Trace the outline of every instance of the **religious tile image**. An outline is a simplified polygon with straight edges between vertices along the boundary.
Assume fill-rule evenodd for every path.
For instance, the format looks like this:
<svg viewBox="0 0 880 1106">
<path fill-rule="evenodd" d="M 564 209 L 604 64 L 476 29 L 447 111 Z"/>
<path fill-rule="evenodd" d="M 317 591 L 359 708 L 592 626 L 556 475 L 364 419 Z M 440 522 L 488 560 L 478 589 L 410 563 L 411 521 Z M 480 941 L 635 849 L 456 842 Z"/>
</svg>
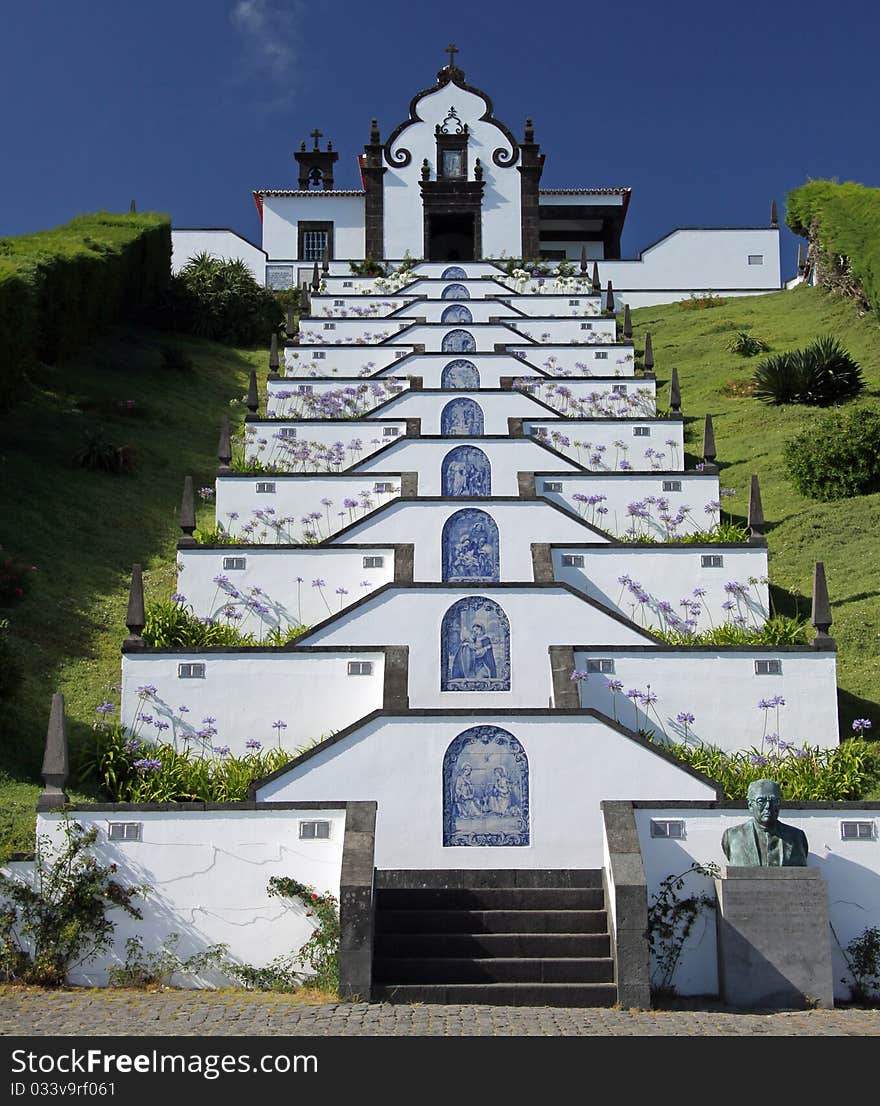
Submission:
<svg viewBox="0 0 880 1106">
<path fill-rule="evenodd" d="M 511 733 L 498 727 L 488 725 L 474 727 L 458 735 L 447 748 L 443 764 L 443 846 L 526 846 L 530 845 L 528 760 L 522 745 Z"/>
<path fill-rule="evenodd" d="M 467 274 L 465 270 L 458 266 L 448 266 L 441 274 L 441 279 L 446 280 L 462 280 L 467 279 Z"/>
<path fill-rule="evenodd" d="M 470 332 L 456 329 L 449 332 L 443 337 L 441 351 L 446 352 L 463 353 L 476 351 L 476 343 L 474 337 Z"/>
<path fill-rule="evenodd" d="M 294 265 L 289 265 L 267 264 L 265 273 L 266 285 L 269 289 L 279 290 L 285 290 L 295 287 Z"/>
<path fill-rule="evenodd" d="M 446 496 L 491 496 L 491 464 L 485 453 L 476 446 L 458 446 L 443 457 L 441 472 L 441 495 Z"/>
<path fill-rule="evenodd" d="M 470 293 L 465 285 L 457 283 L 453 283 L 444 288 L 441 294 L 441 299 L 446 300 L 463 300 L 470 299 Z"/>
<path fill-rule="evenodd" d="M 498 604 L 482 595 L 460 599 L 448 609 L 443 619 L 441 629 L 441 691 L 510 691 L 510 630 L 507 616 Z"/>
<path fill-rule="evenodd" d="M 441 317 L 441 323 L 468 324 L 473 323 L 473 318 L 472 314 L 468 308 L 461 304 L 456 303 L 449 306 L 443 310 Z"/>
<path fill-rule="evenodd" d="M 445 436 L 481 436 L 484 432 L 484 418 L 482 409 L 476 401 L 463 397 L 450 401 L 441 412 L 441 434 Z"/>
<path fill-rule="evenodd" d="M 466 359 L 460 358 L 449 362 L 442 371 L 441 378 L 441 389 L 445 390 L 462 389 L 478 389 L 480 385 L 480 378 L 479 371 L 474 363 Z"/>
<path fill-rule="evenodd" d="M 452 515 L 447 519 L 442 532 L 443 582 L 498 582 L 500 577 L 499 533 L 497 525 L 490 515 L 478 509 L 467 508 Z"/>
</svg>

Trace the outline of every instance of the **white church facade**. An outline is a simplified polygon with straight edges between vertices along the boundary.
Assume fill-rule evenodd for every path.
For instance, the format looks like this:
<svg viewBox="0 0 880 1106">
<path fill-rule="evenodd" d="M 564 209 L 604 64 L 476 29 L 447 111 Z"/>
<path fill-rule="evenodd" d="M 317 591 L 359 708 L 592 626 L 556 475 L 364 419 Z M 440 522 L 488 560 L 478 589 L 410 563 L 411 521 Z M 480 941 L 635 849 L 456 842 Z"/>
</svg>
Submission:
<svg viewBox="0 0 880 1106">
<path fill-rule="evenodd" d="M 70 815 L 99 830 L 99 850 L 129 879 L 156 889 L 143 924 L 120 919 L 116 955 L 132 931 L 157 945 L 173 930 L 191 951 L 222 940 L 240 960 L 262 965 L 302 943 L 311 928 L 305 912 L 266 897 L 267 879 L 285 875 L 340 896 L 342 995 L 380 1000 L 580 1005 L 651 1003 L 646 906 L 664 879 L 698 864 L 722 863 L 721 832 L 743 820 L 745 808 L 667 750 L 669 742 L 699 742 L 736 753 L 760 746 L 769 727 L 818 750 L 837 746 L 836 656 L 823 570 L 817 565 L 809 645 L 692 645 L 687 638 L 724 622 L 759 630 L 770 614 L 767 544 L 757 478 L 752 481 L 747 531 L 738 541 L 717 540 L 724 497 L 710 418 L 697 456 L 685 456 L 683 398 L 676 375 L 659 381 L 651 357 L 638 350 L 622 300 L 702 289 L 753 292 L 778 287 L 777 229 L 718 231 L 732 252 L 699 246 L 682 269 L 641 288 L 618 256 L 627 190 L 541 193 L 542 156 L 529 129 L 519 142 L 452 61 L 383 143 L 375 131 L 362 158 L 363 192 L 341 196 L 332 189 L 333 150 L 304 151 L 299 191 L 261 194 L 266 272 L 287 265 L 286 282 L 307 284 L 298 331 L 272 359 L 262 402 L 254 374 L 239 453 L 221 432 L 215 488 L 217 545 L 196 539 L 191 481 L 184 488 L 176 588 L 202 619 L 246 619 L 263 634 L 295 623 L 309 628 L 289 645 L 167 650 L 145 644 L 141 576 L 135 571 L 122 662 L 121 719 L 134 731 L 146 707 L 181 747 L 198 739 L 198 719 L 209 718 L 224 746 L 239 754 L 282 724 L 291 762 L 253 785 L 247 803 L 76 805 Z M 875 834 L 848 835 L 843 823 L 876 827 L 876 807 L 829 803 L 785 804 L 785 820 L 804 829 L 830 896 L 835 980 L 846 976 L 841 946 L 880 916 L 880 865 Z M 682 995 L 720 992 L 714 920 L 709 913 L 692 936 L 675 984 Z M 50 727 L 38 828 L 57 833 L 66 807 L 66 748 L 59 714 Z M 543 278 L 501 267 L 487 257 L 543 255 L 558 267 Z M 350 260 L 393 261 L 386 276 L 353 273 Z M 765 285 L 748 285 L 751 252 L 764 256 Z M 102 982 L 104 961 L 80 969 L 81 981 Z M 695 873 L 688 888 L 711 891 L 711 881 Z"/>
<path fill-rule="evenodd" d="M 317 128 L 295 154 L 298 176 L 295 188 L 256 189 L 253 194 L 263 229 L 259 246 L 226 229 L 173 229 L 174 270 L 199 252 L 245 260 L 259 282 L 275 288 L 299 287 L 310 278 L 313 261 L 328 259 L 332 275 L 350 275 L 350 262 L 382 259 L 394 267 L 407 258 L 429 261 L 488 261 L 502 264 L 509 259 L 600 263 L 603 288 L 610 279 L 619 299 L 634 308 L 710 292 L 727 296 L 759 294 L 781 288 L 779 236 L 774 207 L 769 225 L 733 228 L 678 227 L 628 260 L 621 256 L 621 238 L 631 197 L 630 187 L 542 187 L 546 159 L 529 118 L 520 137 L 496 117 L 490 96 L 467 83 L 463 72 L 453 61 L 438 72 L 436 84 L 418 93 L 410 103 L 408 116 L 383 138 L 374 118 L 367 142 L 357 158 L 362 187 L 356 190 L 336 190 L 334 173 L 339 154 Z"/>
</svg>

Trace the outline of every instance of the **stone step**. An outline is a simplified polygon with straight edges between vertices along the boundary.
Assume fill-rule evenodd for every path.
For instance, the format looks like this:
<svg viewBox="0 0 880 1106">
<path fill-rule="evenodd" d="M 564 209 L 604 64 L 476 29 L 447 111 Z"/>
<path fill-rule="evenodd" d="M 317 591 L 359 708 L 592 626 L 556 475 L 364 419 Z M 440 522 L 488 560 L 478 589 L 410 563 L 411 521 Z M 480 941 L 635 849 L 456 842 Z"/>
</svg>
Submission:
<svg viewBox="0 0 880 1106">
<path fill-rule="evenodd" d="M 381 889 L 376 892 L 377 909 L 420 909 L 521 910 L 595 910 L 604 907 L 604 891 L 600 888 L 512 888 L 487 887 L 481 888 L 419 889 Z"/>
<path fill-rule="evenodd" d="M 614 962 L 609 958 L 549 958 L 493 957 L 485 959 L 461 958 L 380 958 L 374 960 L 373 977 L 376 984 L 492 983 L 614 983 Z"/>
<path fill-rule="evenodd" d="M 372 1001 L 382 1001 L 394 1003 L 420 1003 L 466 1005 L 493 1005 L 571 1007 L 609 1007 L 617 1002 L 616 985 L 609 983 L 457 983 L 449 984 L 377 985 L 373 988 Z"/>
<path fill-rule="evenodd" d="M 607 912 L 603 910 L 407 910 L 395 909 L 377 911 L 375 930 L 377 934 L 416 933 L 457 933 L 461 934 L 508 933 L 607 933 Z"/>
<path fill-rule="evenodd" d="M 375 872 L 375 889 L 450 889 L 455 888 L 470 889 L 495 887 L 499 888 L 530 887 L 580 887 L 603 888 L 603 869 L 458 869 L 402 870 L 380 869 Z"/>
<path fill-rule="evenodd" d="M 447 933 L 399 933 L 376 936 L 375 955 L 383 957 L 485 957 L 489 956 L 510 957 L 610 957 L 610 936 L 606 933 L 501 933 L 463 934 Z"/>
</svg>

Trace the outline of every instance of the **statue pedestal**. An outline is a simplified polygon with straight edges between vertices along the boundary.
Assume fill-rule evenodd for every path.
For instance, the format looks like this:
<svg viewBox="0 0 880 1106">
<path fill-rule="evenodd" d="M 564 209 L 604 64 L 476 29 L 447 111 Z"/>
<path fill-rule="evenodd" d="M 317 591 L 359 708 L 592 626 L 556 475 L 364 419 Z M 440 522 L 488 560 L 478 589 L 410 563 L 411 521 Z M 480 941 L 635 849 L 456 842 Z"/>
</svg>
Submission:
<svg viewBox="0 0 880 1106">
<path fill-rule="evenodd" d="M 833 1008 L 833 982 L 827 885 L 815 867 L 725 867 L 716 881 L 719 984 L 722 1000 L 737 1007 L 802 1008 L 806 1005 Z"/>
</svg>

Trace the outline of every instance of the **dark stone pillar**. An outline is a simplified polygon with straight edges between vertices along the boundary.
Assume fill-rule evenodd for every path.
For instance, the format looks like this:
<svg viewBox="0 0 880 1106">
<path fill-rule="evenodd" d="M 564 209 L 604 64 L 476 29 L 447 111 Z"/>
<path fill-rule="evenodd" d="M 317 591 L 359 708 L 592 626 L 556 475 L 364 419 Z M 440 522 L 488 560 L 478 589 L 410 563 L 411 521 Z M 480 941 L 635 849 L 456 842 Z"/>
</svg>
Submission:
<svg viewBox="0 0 880 1106">
<path fill-rule="evenodd" d="M 369 1001 L 372 987 L 373 926 L 374 915 L 373 896 L 375 841 L 375 829 L 377 806 L 376 802 L 348 802 L 346 806 L 346 820 L 343 847 L 340 894 L 339 992 L 341 999 Z"/>
</svg>

